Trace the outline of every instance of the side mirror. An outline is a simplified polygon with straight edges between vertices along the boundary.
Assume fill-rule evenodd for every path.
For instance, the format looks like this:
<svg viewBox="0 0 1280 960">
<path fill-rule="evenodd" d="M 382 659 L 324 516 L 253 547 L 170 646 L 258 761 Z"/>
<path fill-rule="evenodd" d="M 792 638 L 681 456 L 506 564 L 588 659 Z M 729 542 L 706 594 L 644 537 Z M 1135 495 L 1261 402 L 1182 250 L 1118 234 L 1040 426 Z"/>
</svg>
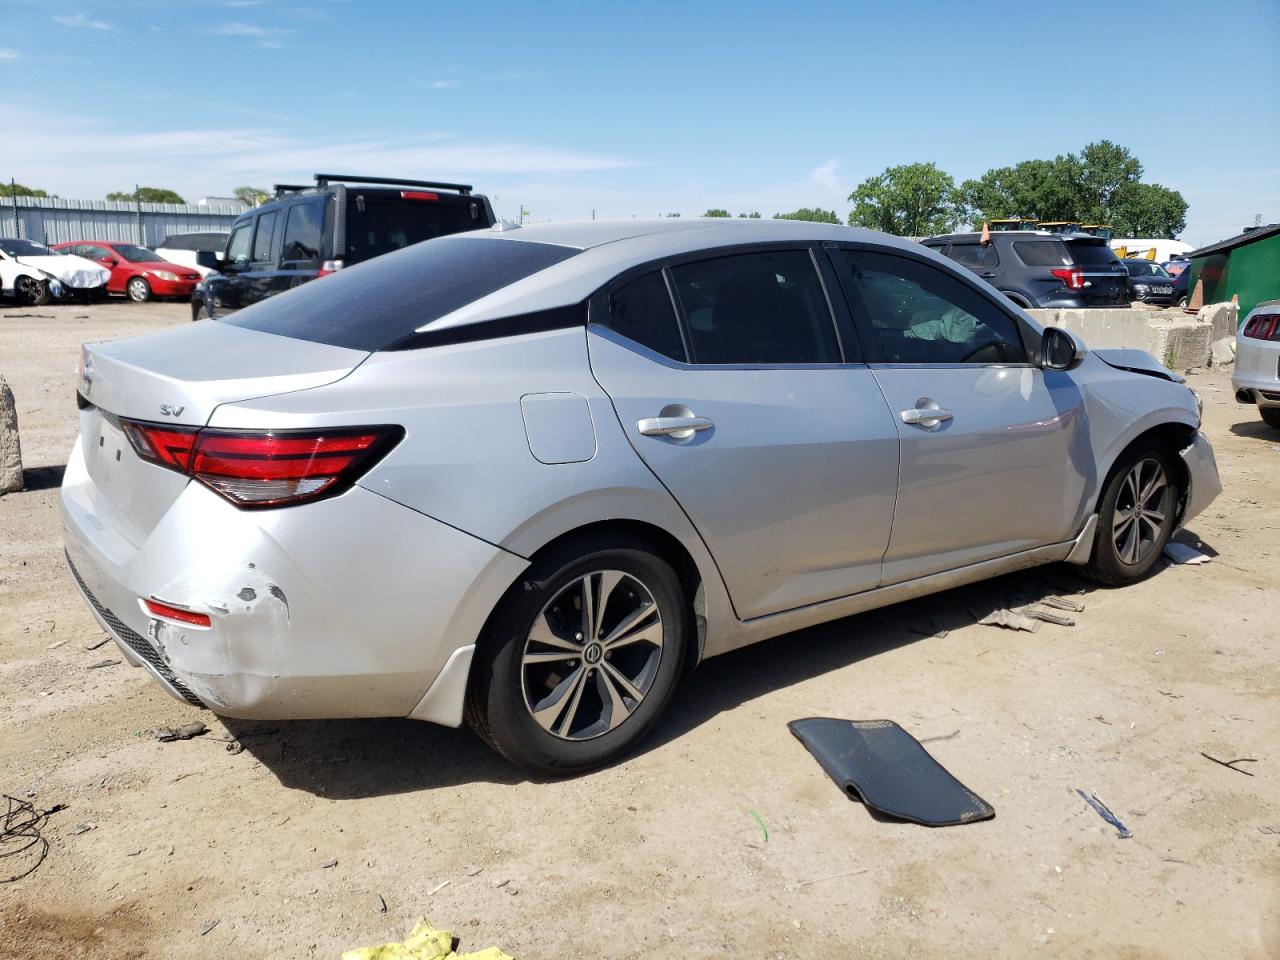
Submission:
<svg viewBox="0 0 1280 960">
<path fill-rule="evenodd" d="M 205 269 L 212 270 L 217 270 L 219 266 L 220 255 L 213 251 L 197 251 L 195 255 L 195 260 L 197 265 Z"/>
<path fill-rule="evenodd" d="M 1087 356 L 1088 348 L 1080 337 L 1071 331 L 1058 327 L 1048 327 L 1043 332 L 1040 351 L 1039 366 L 1047 370 L 1069 371 L 1079 366 Z"/>
</svg>

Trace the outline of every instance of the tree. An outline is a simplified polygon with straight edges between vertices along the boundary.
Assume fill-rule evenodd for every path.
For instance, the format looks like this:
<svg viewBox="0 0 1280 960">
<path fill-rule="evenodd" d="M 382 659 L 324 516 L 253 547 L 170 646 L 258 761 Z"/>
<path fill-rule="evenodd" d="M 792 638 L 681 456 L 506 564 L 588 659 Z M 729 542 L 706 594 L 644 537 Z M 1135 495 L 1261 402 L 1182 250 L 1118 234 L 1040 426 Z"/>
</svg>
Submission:
<svg viewBox="0 0 1280 960">
<path fill-rule="evenodd" d="M 263 189 L 249 186 L 238 186 L 232 192 L 233 196 L 238 200 L 250 207 L 255 207 L 262 204 L 272 195 Z"/>
<path fill-rule="evenodd" d="M 1136 183 L 1125 183 L 1115 193 L 1112 200 L 1113 207 L 1109 222 L 1113 224 L 1118 236 L 1162 238 L 1172 239 L 1185 228 L 1188 204 L 1180 192 L 1158 184 Z"/>
<path fill-rule="evenodd" d="M 0 194 L 11 196 L 15 194 L 19 196 L 40 197 L 46 197 L 50 196 L 45 190 L 41 189 L 28 187 L 20 183 L 15 183 L 10 181 L 0 184 Z"/>
<path fill-rule="evenodd" d="M 140 202 L 184 204 L 185 200 L 176 192 L 165 188 L 145 187 L 140 187 L 134 192 L 126 192 L 118 191 L 110 193 L 106 196 L 107 201 Z"/>
<path fill-rule="evenodd" d="M 888 168 L 881 174 L 864 180 L 847 198 L 855 205 L 848 218 L 849 225 L 862 226 L 901 236 L 925 236 L 945 232 L 957 222 L 957 191 L 952 177 L 931 163 L 915 163 Z"/>
<path fill-rule="evenodd" d="M 988 170 L 981 178 L 963 182 L 958 191 L 958 206 L 961 210 L 960 218 L 972 223 L 1017 217 L 1030 217 L 1048 221 L 1074 219 L 1080 217 L 1074 162 L 1067 157 L 1060 156 L 1052 160 L 1034 160 L 1024 161 L 1013 166 Z"/>
<path fill-rule="evenodd" d="M 830 211 L 819 208 L 799 208 L 798 210 L 788 213 L 776 213 L 772 219 L 801 221 L 837 224 L 841 222 L 834 211 Z"/>
<path fill-rule="evenodd" d="M 753 211 L 749 213 L 740 213 L 736 216 L 739 218 L 752 219 L 761 219 L 761 214 L 757 211 Z"/>
<path fill-rule="evenodd" d="M 1126 186 L 1140 183 L 1143 171 L 1142 164 L 1125 148 L 1105 139 L 1085 146 L 1079 156 L 1067 155 L 1072 168 L 1069 175 L 1073 175 L 1080 207 L 1071 219 L 1094 223 L 1111 223 L 1115 217 L 1117 196 Z"/>
<path fill-rule="evenodd" d="M 705 218 L 728 218 L 730 215 L 727 210 L 720 208 L 710 208 L 702 216 Z"/>
</svg>

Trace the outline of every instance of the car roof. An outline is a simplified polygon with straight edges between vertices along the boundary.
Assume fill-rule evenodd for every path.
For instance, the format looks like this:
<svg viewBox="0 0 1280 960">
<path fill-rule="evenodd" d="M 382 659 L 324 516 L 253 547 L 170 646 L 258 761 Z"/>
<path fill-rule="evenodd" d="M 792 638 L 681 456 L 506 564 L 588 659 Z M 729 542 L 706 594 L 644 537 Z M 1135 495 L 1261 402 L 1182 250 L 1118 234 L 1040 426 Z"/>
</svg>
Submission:
<svg viewBox="0 0 1280 960">
<path fill-rule="evenodd" d="M 552 244 L 577 249 L 580 253 L 480 299 L 429 325 L 434 330 L 579 303 L 627 269 L 671 257 L 741 245 L 796 242 L 867 242 L 936 260 L 951 272 L 955 265 L 914 241 L 859 228 L 802 221 L 731 218 L 663 218 L 657 219 L 601 220 L 539 224 L 520 227 L 501 223 L 492 228 L 460 233 L 426 243 L 488 241 Z"/>
</svg>

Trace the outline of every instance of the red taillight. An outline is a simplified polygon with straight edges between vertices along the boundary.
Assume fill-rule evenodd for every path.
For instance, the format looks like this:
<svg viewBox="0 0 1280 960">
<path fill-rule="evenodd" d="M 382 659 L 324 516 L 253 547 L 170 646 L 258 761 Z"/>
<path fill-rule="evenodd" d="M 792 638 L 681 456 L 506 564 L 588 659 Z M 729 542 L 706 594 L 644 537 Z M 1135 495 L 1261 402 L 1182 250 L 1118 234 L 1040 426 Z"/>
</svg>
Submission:
<svg viewBox="0 0 1280 960">
<path fill-rule="evenodd" d="M 1068 288 L 1074 290 L 1083 289 L 1085 284 L 1083 271 L 1079 269 L 1069 268 L 1055 268 L 1051 270 L 1052 275 L 1063 281 Z"/>
<path fill-rule="evenodd" d="M 211 618 L 206 614 L 199 613 L 173 606 L 152 598 L 147 598 L 142 601 L 147 612 L 153 616 L 197 627 L 207 628 L 211 626 Z"/>
<path fill-rule="evenodd" d="M 332 495 L 346 489 L 404 435 L 400 427 L 345 428 L 329 430 L 268 432 L 201 430 L 181 430 L 157 424 L 121 421 L 139 457 L 154 463 L 187 474 L 238 506 L 247 508 L 291 505 Z"/>
<path fill-rule="evenodd" d="M 404 199 L 424 201 L 436 201 L 439 199 L 438 194 L 432 192 L 422 191 L 401 191 L 400 197 Z"/>
<path fill-rule="evenodd" d="M 1280 341 L 1280 315 L 1274 314 L 1265 314 L 1252 317 L 1246 324 L 1242 332 L 1244 337 L 1270 341 Z"/>
</svg>

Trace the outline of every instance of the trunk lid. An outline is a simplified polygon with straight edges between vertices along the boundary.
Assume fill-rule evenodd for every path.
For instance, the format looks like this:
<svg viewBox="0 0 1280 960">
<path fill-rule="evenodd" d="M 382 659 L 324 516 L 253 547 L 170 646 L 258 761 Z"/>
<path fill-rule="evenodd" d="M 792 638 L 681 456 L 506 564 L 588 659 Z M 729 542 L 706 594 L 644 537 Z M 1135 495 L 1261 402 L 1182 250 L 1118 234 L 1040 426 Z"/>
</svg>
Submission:
<svg viewBox="0 0 1280 960">
<path fill-rule="evenodd" d="M 325 385 L 342 378 L 369 356 L 367 352 L 289 338 L 210 321 L 142 337 L 84 345 L 83 370 L 76 388 L 81 398 L 80 434 L 86 469 L 99 495 L 119 513 L 109 519 L 135 547 L 150 533 L 188 482 L 184 475 L 138 458 L 119 424 L 120 417 L 191 428 L 203 426 L 220 404 L 264 397 Z"/>
<path fill-rule="evenodd" d="M 1073 266 L 1083 271 L 1087 285 L 1083 291 L 1084 301 L 1090 305 L 1123 305 L 1129 303 L 1129 274 L 1117 255 L 1104 240 L 1091 238 L 1064 240 L 1068 256 Z"/>
</svg>

